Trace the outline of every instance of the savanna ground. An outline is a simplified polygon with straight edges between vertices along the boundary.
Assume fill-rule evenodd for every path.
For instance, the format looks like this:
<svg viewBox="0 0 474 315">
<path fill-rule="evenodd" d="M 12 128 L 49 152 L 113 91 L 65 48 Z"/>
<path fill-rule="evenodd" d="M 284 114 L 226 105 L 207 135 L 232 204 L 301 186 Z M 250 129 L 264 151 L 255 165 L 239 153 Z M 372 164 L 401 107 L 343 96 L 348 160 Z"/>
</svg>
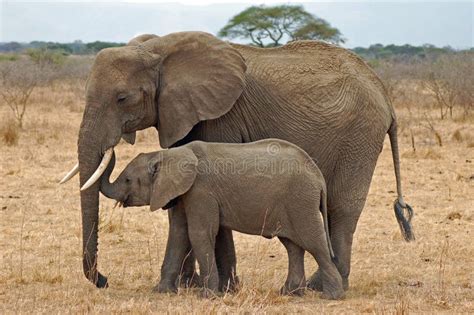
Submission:
<svg viewBox="0 0 474 315">
<path fill-rule="evenodd" d="M 177 295 L 152 294 L 151 289 L 158 281 L 168 233 L 167 213 L 163 211 L 150 212 L 148 207 L 113 209 L 113 201 L 101 197 L 99 268 L 109 278 L 110 288 L 98 290 L 82 275 L 80 202 L 77 177 L 63 186 L 57 182 L 76 162 L 76 141 L 84 104 L 82 89 L 75 84 L 56 83 L 33 91 L 22 131 L 12 127 L 13 121 L 10 109 L 0 102 L 0 178 L 0 313 L 119 312 L 144 313 L 154 312 L 195 313 L 247 312 L 290 313 L 302 312 L 353 313 L 396 313 L 419 312 L 474 313 L 474 244 L 474 116 L 454 112 L 454 118 L 439 119 L 436 108 L 415 103 L 397 107 L 404 193 L 416 214 L 413 221 L 417 242 L 407 243 L 402 240 L 391 204 L 396 197 L 393 167 L 388 137 L 379 159 L 366 205 L 355 233 L 350 288 L 344 301 L 321 300 L 318 293 L 308 291 L 304 297 L 282 297 L 278 292 L 286 277 L 287 259 L 284 247 L 277 241 L 234 233 L 238 260 L 238 271 L 242 284 L 240 292 L 212 300 L 199 299 L 196 289 L 181 289 Z M 115 174 L 139 152 L 155 150 L 158 146 L 156 130 L 138 132 L 137 143 L 133 146 L 123 143 L 116 148 L 118 163 Z M 315 261 L 306 255 L 307 278 L 316 270 Z"/>
</svg>

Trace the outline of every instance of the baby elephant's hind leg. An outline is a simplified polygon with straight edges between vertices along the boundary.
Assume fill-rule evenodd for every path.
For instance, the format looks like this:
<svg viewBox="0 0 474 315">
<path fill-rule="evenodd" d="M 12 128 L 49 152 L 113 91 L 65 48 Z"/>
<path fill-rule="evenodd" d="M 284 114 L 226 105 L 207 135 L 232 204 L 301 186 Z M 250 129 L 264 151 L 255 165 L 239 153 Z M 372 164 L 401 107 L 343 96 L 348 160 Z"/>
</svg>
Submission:
<svg viewBox="0 0 474 315">
<path fill-rule="evenodd" d="M 322 283 L 323 298 L 330 299 L 340 299 L 344 298 L 344 291 L 342 283 L 342 278 L 336 266 L 332 260 L 324 227 L 320 214 L 316 212 L 314 216 L 307 216 L 299 231 L 299 238 L 301 242 L 301 247 L 310 253 L 314 257 L 318 264 L 321 273 Z"/>
<path fill-rule="evenodd" d="M 287 251 L 288 255 L 288 263 L 289 261 L 288 274 L 287 279 L 284 286 L 280 290 L 281 294 L 286 295 L 293 295 L 302 296 L 304 292 L 305 286 L 304 259 L 304 250 L 300 247 L 288 239 L 283 237 L 279 237 L 279 239 L 285 247 Z"/>
<path fill-rule="evenodd" d="M 318 263 L 321 274 L 322 282 L 322 292 L 323 290 L 322 298 L 329 299 L 340 299 L 344 298 L 345 294 L 342 283 L 342 278 L 336 266 L 331 259 L 325 235 L 322 232 L 321 237 L 314 237 L 311 241 L 310 245 L 305 248 L 315 259 Z"/>
</svg>

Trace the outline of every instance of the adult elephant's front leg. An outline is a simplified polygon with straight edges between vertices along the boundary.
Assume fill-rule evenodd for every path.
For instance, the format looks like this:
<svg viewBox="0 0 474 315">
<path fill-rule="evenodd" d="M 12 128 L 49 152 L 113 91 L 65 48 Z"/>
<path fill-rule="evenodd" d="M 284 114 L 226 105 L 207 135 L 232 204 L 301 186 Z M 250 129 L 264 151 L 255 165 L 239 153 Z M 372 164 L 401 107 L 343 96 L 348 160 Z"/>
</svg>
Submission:
<svg viewBox="0 0 474 315">
<path fill-rule="evenodd" d="M 153 289 L 161 293 L 176 293 L 178 284 L 183 284 L 188 285 L 199 284 L 199 277 L 195 271 L 195 259 L 192 251 L 187 229 L 187 220 L 183 209 L 179 207 L 175 207 L 168 210 L 169 228 L 168 238 L 165 255 L 161 269 L 161 278 L 159 284 Z"/>
<path fill-rule="evenodd" d="M 231 230 L 221 227 L 220 228 L 216 240 L 216 245 L 215 249 L 216 257 L 216 262 L 218 270 L 219 276 L 219 291 L 234 291 L 238 288 L 239 280 L 236 274 L 236 256 L 232 232 Z"/>
</svg>

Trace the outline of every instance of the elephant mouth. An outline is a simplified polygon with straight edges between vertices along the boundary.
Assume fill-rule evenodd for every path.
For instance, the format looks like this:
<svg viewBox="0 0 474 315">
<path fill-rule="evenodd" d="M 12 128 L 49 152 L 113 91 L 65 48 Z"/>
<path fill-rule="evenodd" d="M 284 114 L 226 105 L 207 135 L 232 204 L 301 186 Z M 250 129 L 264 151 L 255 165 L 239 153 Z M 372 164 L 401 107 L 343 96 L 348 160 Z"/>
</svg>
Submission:
<svg viewBox="0 0 474 315">
<path fill-rule="evenodd" d="M 127 195 L 122 202 L 124 208 L 129 207 L 131 204 L 131 199 L 129 195 Z"/>
<path fill-rule="evenodd" d="M 125 208 L 130 206 L 130 197 L 128 194 L 126 197 L 119 200 L 116 200 L 115 205 L 113 206 L 114 210 L 117 206 L 119 207 L 123 207 Z"/>
<path fill-rule="evenodd" d="M 139 117 L 137 117 L 137 118 L 129 120 L 124 123 L 122 131 L 124 132 L 122 133 L 129 133 L 134 132 L 138 129 L 140 122 L 143 119 Z"/>
</svg>

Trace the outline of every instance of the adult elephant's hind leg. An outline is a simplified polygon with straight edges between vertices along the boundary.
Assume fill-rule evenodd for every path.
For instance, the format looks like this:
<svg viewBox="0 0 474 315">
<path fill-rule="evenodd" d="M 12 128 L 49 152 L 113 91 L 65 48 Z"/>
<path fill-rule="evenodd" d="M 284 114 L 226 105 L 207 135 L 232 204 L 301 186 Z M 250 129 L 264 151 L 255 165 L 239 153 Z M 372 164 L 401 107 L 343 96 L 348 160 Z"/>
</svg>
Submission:
<svg viewBox="0 0 474 315">
<path fill-rule="evenodd" d="M 328 181 L 328 212 L 330 236 L 333 248 L 336 258 L 336 265 L 342 277 L 344 289 L 347 290 L 349 286 L 349 277 L 351 265 L 351 256 L 353 237 L 359 217 L 364 207 L 374 169 L 377 161 L 378 154 L 380 150 L 372 149 L 372 154 L 366 153 L 363 158 L 354 161 L 350 159 L 360 156 L 357 151 L 353 151 L 351 155 L 346 155 L 345 159 L 340 160 L 341 167 L 336 169 L 333 178 Z M 322 278 L 319 270 L 311 276 L 308 282 L 308 287 L 314 290 L 323 291 Z"/>
<path fill-rule="evenodd" d="M 186 250 L 186 254 L 182 263 L 177 281 L 177 285 L 185 288 L 196 287 L 200 287 L 201 285 L 200 277 L 195 268 L 196 264 L 196 260 L 193 249 L 190 247 Z"/>
<path fill-rule="evenodd" d="M 349 278 L 351 266 L 351 257 L 354 232 L 361 212 L 364 206 L 365 200 L 353 200 L 350 205 L 347 205 L 334 208 L 334 212 L 330 219 L 331 240 L 336 259 L 335 263 L 340 274 L 341 274 L 344 290 L 348 290 L 349 284 Z"/>
</svg>

